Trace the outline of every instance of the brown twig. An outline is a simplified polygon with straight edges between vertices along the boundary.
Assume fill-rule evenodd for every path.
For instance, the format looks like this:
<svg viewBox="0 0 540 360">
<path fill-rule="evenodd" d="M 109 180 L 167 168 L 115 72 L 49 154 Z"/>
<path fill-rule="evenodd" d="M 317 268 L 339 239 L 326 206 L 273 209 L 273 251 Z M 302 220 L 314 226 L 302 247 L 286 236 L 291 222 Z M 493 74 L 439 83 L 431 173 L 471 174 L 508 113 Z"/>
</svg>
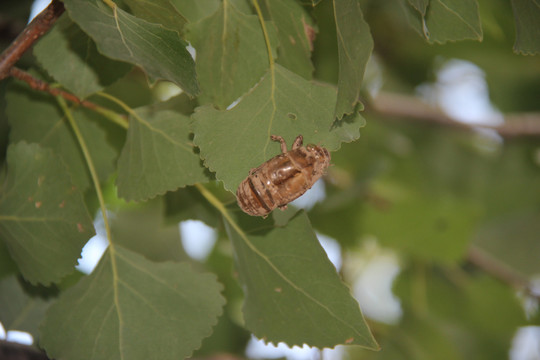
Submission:
<svg viewBox="0 0 540 360">
<path fill-rule="evenodd" d="M 501 136 L 505 137 L 530 136 L 540 136 L 540 113 L 527 113 L 505 114 L 503 124 L 499 126 L 473 125 L 460 122 L 447 115 L 443 111 L 424 102 L 419 98 L 411 96 L 381 92 L 368 104 L 373 111 L 384 116 L 413 119 L 452 127 L 463 130 L 486 129 L 494 130 Z"/>
<path fill-rule="evenodd" d="M 64 6 L 62 2 L 58 0 L 53 0 L 45 10 L 35 17 L 32 21 L 14 41 L 10 45 L 7 49 L 4 50 L 0 56 L 0 81 L 10 75 L 10 70 L 25 52 L 31 47 L 34 42 L 48 31 L 54 23 L 64 11 Z"/>
<path fill-rule="evenodd" d="M 33 89 L 49 93 L 55 96 L 59 96 L 58 95 L 71 102 L 82 105 L 88 108 L 95 110 L 99 106 L 95 104 L 88 101 L 82 100 L 76 96 L 72 94 L 58 88 L 52 87 L 47 83 L 34 77 L 30 74 L 22 70 L 15 67 L 11 67 L 9 74 L 14 77 L 25 82 Z"/>
<path fill-rule="evenodd" d="M 469 247 L 467 255 L 467 260 L 486 273 L 495 278 L 515 288 L 515 289 L 524 291 L 529 295 L 533 297 L 540 298 L 540 294 L 532 290 L 530 281 L 524 276 L 515 270 L 490 255 L 476 246 L 473 245 Z"/>
</svg>

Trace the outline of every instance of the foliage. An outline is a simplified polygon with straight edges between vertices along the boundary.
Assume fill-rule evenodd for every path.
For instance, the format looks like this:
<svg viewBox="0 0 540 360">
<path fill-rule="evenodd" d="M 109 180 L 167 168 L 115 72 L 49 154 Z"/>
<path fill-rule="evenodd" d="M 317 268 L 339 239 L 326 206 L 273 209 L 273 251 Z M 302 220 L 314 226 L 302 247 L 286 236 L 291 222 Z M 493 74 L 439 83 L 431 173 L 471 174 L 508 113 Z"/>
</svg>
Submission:
<svg viewBox="0 0 540 360">
<path fill-rule="evenodd" d="M 2 159 L 0 207 L 0 320 L 7 330 L 27 330 L 51 358 L 175 359 L 218 352 L 243 353 L 250 332 L 270 343 L 331 348 L 344 343 L 351 354 L 369 358 L 496 358 L 507 352 L 516 327 L 534 323 L 534 312 L 527 320 L 511 285 L 495 281 L 472 254 L 488 254 L 503 270 L 527 281 L 540 272 L 538 259 L 540 186 L 539 142 L 535 137 L 498 140 L 452 126 L 400 121 L 378 112 L 368 90 L 376 85 L 376 68 L 385 75 L 383 90 L 412 94 L 418 85 L 431 81 L 439 59 L 460 58 L 476 63 L 485 70 L 494 103 L 505 112 L 538 111 L 540 68 L 534 55 L 540 51 L 539 8 L 534 2 L 515 0 L 507 5 L 485 1 L 398 0 L 391 2 L 348 0 L 297 1 L 291 0 L 154 0 L 63 0 L 66 11 L 34 48 L 29 72 L 36 78 L 67 90 L 87 103 L 71 104 L 14 79 L 0 83 L 1 132 Z M 325 181 L 326 198 L 308 211 L 289 208 L 263 219 L 247 216 L 237 207 L 233 193 L 251 169 L 279 153 L 279 146 L 270 140 L 271 134 L 282 135 L 289 144 L 299 135 L 332 151 L 332 166 Z M 358 254 L 373 237 L 383 249 L 399 254 L 402 271 L 393 289 L 402 303 L 403 317 L 392 326 L 363 315 L 350 290 L 363 263 Z M 181 247 L 176 223 L 190 219 L 202 221 L 217 230 L 218 241 L 205 261 L 190 260 Z M 103 217 L 109 247 L 90 276 L 74 271 L 83 246 L 94 234 L 91 214 Z M 339 276 L 317 240 L 315 231 L 334 237 L 341 245 L 345 266 Z M 184 92 L 164 101 L 161 92 L 178 86 Z M 188 42 L 197 52 L 193 59 L 186 47 Z M 515 42 L 509 37 L 515 23 Z"/>
</svg>

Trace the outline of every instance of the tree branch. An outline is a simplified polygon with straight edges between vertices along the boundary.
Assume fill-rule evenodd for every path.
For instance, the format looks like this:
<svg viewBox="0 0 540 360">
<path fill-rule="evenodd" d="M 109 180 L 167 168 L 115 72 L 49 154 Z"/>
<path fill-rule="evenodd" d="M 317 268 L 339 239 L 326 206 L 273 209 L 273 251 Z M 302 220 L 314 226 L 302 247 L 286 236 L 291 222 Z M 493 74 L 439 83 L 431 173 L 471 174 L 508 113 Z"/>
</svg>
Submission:
<svg viewBox="0 0 540 360">
<path fill-rule="evenodd" d="M 0 81 L 10 75 L 10 70 L 20 58 L 32 45 L 35 41 L 47 32 L 64 11 L 64 6 L 62 2 L 58 0 L 53 0 L 46 9 L 34 18 L 10 45 L 9 47 L 4 50 L 0 56 Z"/>
<path fill-rule="evenodd" d="M 381 115 L 392 117 L 406 118 L 448 126 L 468 131 L 478 129 L 488 129 L 496 131 L 500 136 L 508 138 L 522 136 L 540 136 L 540 113 L 526 113 L 504 114 L 504 124 L 497 126 L 473 125 L 463 123 L 452 118 L 441 110 L 426 103 L 417 97 L 381 92 L 368 103 L 368 108 Z"/>
<path fill-rule="evenodd" d="M 32 346 L 7 341 L 3 340 L 0 340 L 0 359 L 9 360 L 49 360 L 45 353 Z"/>
</svg>

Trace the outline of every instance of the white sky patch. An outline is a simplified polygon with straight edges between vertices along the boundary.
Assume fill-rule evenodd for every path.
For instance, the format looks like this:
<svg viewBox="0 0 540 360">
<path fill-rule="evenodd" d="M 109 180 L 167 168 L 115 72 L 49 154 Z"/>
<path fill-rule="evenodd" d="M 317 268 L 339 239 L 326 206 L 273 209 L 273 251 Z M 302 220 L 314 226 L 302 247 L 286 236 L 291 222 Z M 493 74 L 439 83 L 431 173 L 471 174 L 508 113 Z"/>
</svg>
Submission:
<svg viewBox="0 0 540 360">
<path fill-rule="evenodd" d="M 511 360 L 540 360 L 540 326 L 525 326 L 518 329 L 514 338 L 512 344 L 509 354 Z"/>
<path fill-rule="evenodd" d="M 489 97 L 489 92 L 488 85 L 485 79 L 485 74 L 483 70 L 474 64 L 464 60 L 452 59 L 445 62 L 437 73 L 437 81 L 432 84 L 426 84 L 420 85 L 417 89 L 421 96 L 430 102 L 436 104 L 448 115 L 458 121 L 473 125 L 499 125 L 503 123 L 503 116 L 492 104 Z"/>
<path fill-rule="evenodd" d="M 212 250 L 217 238 L 216 230 L 197 220 L 188 220 L 186 221 L 182 221 L 179 225 L 182 243 L 187 254 L 192 258 L 201 261 L 207 258 Z"/>
<path fill-rule="evenodd" d="M 340 271 L 342 264 L 341 246 L 336 240 L 330 237 L 316 232 L 316 235 L 321 245 L 327 254 L 328 257 L 338 272 Z"/>
<path fill-rule="evenodd" d="M 246 357 L 253 359 L 267 359 L 286 358 L 289 360 L 311 360 L 320 358 L 318 349 L 309 347 L 305 345 L 302 347 L 294 346 L 292 349 L 283 343 L 280 343 L 276 346 L 267 344 L 262 340 L 257 339 L 253 334 L 246 348 Z"/>
<path fill-rule="evenodd" d="M 33 2 L 30 13 L 28 22 L 29 22 L 37 15 L 47 7 L 51 2 L 51 0 L 37 0 Z"/>
<path fill-rule="evenodd" d="M 4 329 L 1 329 L 5 332 L 1 333 L 0 334 L 0 338 L 4 339 L 7 341 L 14 342 L 26 345 L 32 345 L 34 341 L 33 336 L 29 333 L 23 331 L 11 330 L 6 333 L 8 334 L 6 334 Z"/>
<path fill-rule="evenodd" d="M 324 200 L 326 196 L 325 187 L 324 181 L 320 178 L 309 190 L 300 197 L 290 203 L 292 205 L 296 207 L 301 209 L 310 210 L 315 204 Z"/>
<path fill-rule="evenodd" d="M 381 249 L 377 244 L 375 240 L 367 240 L 363 251 L 359 258 L 351 260 L 359 262 L 356 265 L 357 269 L 355 279 L 352 287 L 353 295 L 358 301 L 364 314 L 368 317 L 377 321 L 389 324 L 395 324 L 400 320 L 402 313 L 401 305 L 399 300 L 392 292 L 392 285 L 400 270 L 398 258 L 394 252 L 385 249 Z"/>
<path fill-rule="evenodd" d="M 101 211 L 98 211 L 94 220 L 94 224 L 96 235 L 89 240 L 83 248 L 81 255 L 81 259 L 79 259 L 76 269 L 86 274 L 90 274 L 97 265 L 108 246 L 108 242 L 105 228 L 103 218 Z M 107 215 L 109 219 L 115 215 L 112 213 L 108 212 Z"/>
</svg>

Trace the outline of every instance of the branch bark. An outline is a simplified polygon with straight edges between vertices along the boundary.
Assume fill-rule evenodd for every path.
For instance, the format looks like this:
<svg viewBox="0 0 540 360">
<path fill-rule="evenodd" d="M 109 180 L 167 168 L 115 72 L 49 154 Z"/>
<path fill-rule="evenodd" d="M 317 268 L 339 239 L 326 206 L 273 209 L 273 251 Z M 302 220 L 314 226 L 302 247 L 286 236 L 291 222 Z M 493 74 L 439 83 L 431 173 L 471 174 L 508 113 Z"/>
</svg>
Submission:
<svg viewBox="0 0 540 360">
<path fill-rule="evenodd" d="M 3 340 L 0 340 L 0 359 L 9 360 L 49 360 L 45 353 L 32 346 L 7 341 Z"/>
<path fill-rule="evenodd" d="M 48 31 L 64 11 L 64 6 L 62 2 L 58 0 L 53 0 L 48 7 L 35 17 L 23 31 L 10 45 L 0 56 L 0 81 L 10 75 L 10 70 L 25 52 L 32 46 L 34 42 Z"/>
<path fill-rule="evenodd" d="M 506 138 L 522 136 L 540 136 L 540 113 L 526 113 L 504 114 L 504 124 L 497 126 L 475 125 L 468 124 L 455 120 L 449 116 L 440 109 L 427 104 L 417 97 L 404 95 L 381 92 L 368 103 L 368 109 L 384 116 L 400 118 L 404 118 L 442 125 L 469 131 L 477 129 L 488 129 L 496 131 L 499 135 Z"/>
</svg>

